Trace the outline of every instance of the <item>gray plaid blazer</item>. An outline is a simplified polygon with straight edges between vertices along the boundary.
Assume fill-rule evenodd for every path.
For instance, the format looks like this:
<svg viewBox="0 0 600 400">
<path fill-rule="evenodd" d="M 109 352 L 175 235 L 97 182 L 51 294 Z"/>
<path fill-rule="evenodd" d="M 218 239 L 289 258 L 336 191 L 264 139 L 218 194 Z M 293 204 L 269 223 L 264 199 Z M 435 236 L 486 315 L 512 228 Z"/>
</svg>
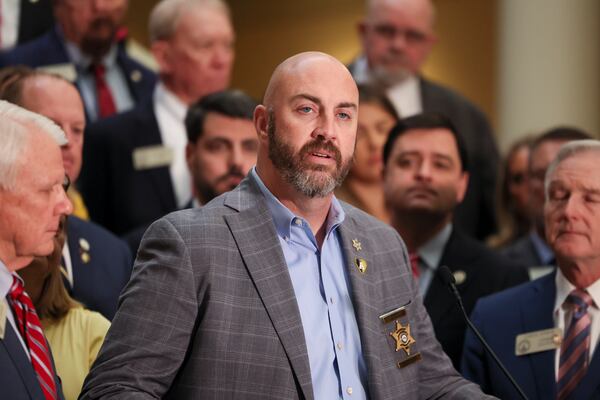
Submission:
<svg viewBox="0 0 600 400">
<path fill-rule="evenodd" d="M 301 318 L 286 264 L 267 205 L 255 182 L 247 177 L 236 189 L 219 197 L 200 209 L 177 211 L 155 222 L 147 231 L 142 242 L 131 279 L 121 296 L 119 308 L 99 355 L 85 382 L 81 399 L 314 399 L 311 378 Z M 465 399 L 484 397 L 477 387 L 459 377 L 434 337 L 431 324 L 412 278 L 404 245 L 395 231 L 355 208 L 343 205 L 347 214 L 340 231 L 365 362 L 368 370 L 368 394 L 371 399 L 408 399 L 448 397 Z M 409 349 L 411 356 L 420 353 L 420 360 L 400 368 L 399 364 L 410 357 L 404 350 L 396 351 L 396 342 L 390 334 L 396 327 L 396 321 L 383 323 L 378 316 L 404 305 L 406 314 L 396 320 L 404 327 L 408 325 L 415 342 Z M 368 262 L 366 271 L 361 273 L 355 264 L 359 258 Z M 361 246 L 353 246 L 354 238 Z"/>
</svg>

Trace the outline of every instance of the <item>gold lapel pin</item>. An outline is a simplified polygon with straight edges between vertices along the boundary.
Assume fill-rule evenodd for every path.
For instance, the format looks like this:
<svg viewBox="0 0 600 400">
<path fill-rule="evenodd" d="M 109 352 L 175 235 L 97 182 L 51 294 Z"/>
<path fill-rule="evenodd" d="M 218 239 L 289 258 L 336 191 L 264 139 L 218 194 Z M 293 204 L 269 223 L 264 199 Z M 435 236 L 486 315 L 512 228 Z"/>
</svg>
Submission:
<svg viewBox="0 0 600 400">
<path fill-rule="evenodd" d="M 139 70 L 135 69 L 137 70 L 133 70 L 130 75 L 132 81 L 138 83 L 136 82 L 140 82 L 142 79 L 142 74 Z"/>
<path fill-rule="evenodd" d="M 366 272 L 368 265 L 367 261 L 361 258 L 356 258 L 355 260 L 355 264 L 359 271 L 364 274 Z"/>
<path fill-rule="evenodd" d="M 355 249 L 356 251 L 360 251 L 362 250 L 362 246 L 361 242 L 357 239 L 352 239 L 352 245 Z"/>
</svg>

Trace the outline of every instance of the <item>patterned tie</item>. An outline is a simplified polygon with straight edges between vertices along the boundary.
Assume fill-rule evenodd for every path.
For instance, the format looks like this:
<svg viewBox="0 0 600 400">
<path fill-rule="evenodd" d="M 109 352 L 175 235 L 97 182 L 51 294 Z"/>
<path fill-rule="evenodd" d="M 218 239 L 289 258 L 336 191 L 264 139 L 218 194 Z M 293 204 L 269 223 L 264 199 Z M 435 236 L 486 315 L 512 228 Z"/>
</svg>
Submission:
<svg viewBox="0 0 600 400">
<path fill-rule="evenodd" d="M 588 367 L 589 359 L 591 320 L 589 315 L 587 309 L 593 302 L 591 296 L 584 290 L 576 289 L 565 299 L 565 304 L 572 308 L 572 319 L 564 337 L 561 347 L 560 354 L 559 370 L 557 386 L 557 399 L 561 400 L 566 399 L 585 375 Z"/>
<path fill-rule="evenodd" d="M 420 274 L 419 265 L 420 255 L 416 252 L 412 252 L 410 253 L 409 254 L 409 258 L 413 275 L 416 281 L 417 280 L 418 280 Z"/>
<path fill-rule="evenodd" d="M 57 399 L 57 390 L 55 380 L 55 373 L 51 361 L 47 343 L 42 330 L 40 322 L 30 298 L 24 290 L 22 281 L 13 275 L 13 283 L 8 294 L 19 326 L 19 330 L 28 347 L 31 360 L 34 369 L 36 373 L 43 393 L 47 400 L 53 400 Z"/>
<path fill-rule="evenodd" d="M 99 118 L 104 118 L 116 113 L 116 106 L 113 97 L 105 79 L 105 66 L 99 63 L 91 65 L 91 68 L 95 78 L 97 98 L 99 110 Z"/>
</svg>

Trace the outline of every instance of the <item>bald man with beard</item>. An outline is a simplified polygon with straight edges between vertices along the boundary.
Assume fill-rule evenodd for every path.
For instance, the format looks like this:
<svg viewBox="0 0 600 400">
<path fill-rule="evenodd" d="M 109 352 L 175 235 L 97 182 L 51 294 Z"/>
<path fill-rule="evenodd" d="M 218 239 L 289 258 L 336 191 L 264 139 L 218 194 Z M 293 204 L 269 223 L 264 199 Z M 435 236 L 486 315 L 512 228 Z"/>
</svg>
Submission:
<svg viewBox="0 0 600 400">
<path fill-rule="evenodd" d="M 200 209 L 175 212 L 154 223 L 145 234 L 131 280 L 122 295 L 120 307 L 102 349 L 84 385 L 82 399 L 148 398 L 183 399 L 219 398 L 268 399 L 307 399 L 484 398 L 478 388 L 459 377 L 434 337 L 432 327 L 413 280 L 404 244 L 394 230 L 359 210 L 338 201 L 332 192 L 346 176 L 354 151 L 357 123 L 358 91 L 348 71 L 339 61 L 323 53 L 309 52 L 291 57 L 276 68 L 266 91 L 263 104 L 256 107 L 253 117 L 259 140 L 257 165 L 236 189 L 217 198 Z"/>
</svg>

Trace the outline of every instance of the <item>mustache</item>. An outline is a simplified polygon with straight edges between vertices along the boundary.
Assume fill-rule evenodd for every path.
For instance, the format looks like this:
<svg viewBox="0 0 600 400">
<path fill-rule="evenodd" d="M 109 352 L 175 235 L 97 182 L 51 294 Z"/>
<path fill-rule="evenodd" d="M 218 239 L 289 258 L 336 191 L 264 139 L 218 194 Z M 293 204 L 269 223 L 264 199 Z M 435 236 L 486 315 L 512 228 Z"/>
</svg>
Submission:
<svg viewBox="0 0 600 400">
<path fill-rule="evenodd" d="M 335 160 L 338 167 L 341 165 L 342 159 L 341 153 L 337 147 L 330 141 L 326 141 L 320 137 L 307 143 L 300 149 L 299 154 L 300 158 L 303 159 L 309 154 L 321 150 L 331 155 Z"/>
</svg>

